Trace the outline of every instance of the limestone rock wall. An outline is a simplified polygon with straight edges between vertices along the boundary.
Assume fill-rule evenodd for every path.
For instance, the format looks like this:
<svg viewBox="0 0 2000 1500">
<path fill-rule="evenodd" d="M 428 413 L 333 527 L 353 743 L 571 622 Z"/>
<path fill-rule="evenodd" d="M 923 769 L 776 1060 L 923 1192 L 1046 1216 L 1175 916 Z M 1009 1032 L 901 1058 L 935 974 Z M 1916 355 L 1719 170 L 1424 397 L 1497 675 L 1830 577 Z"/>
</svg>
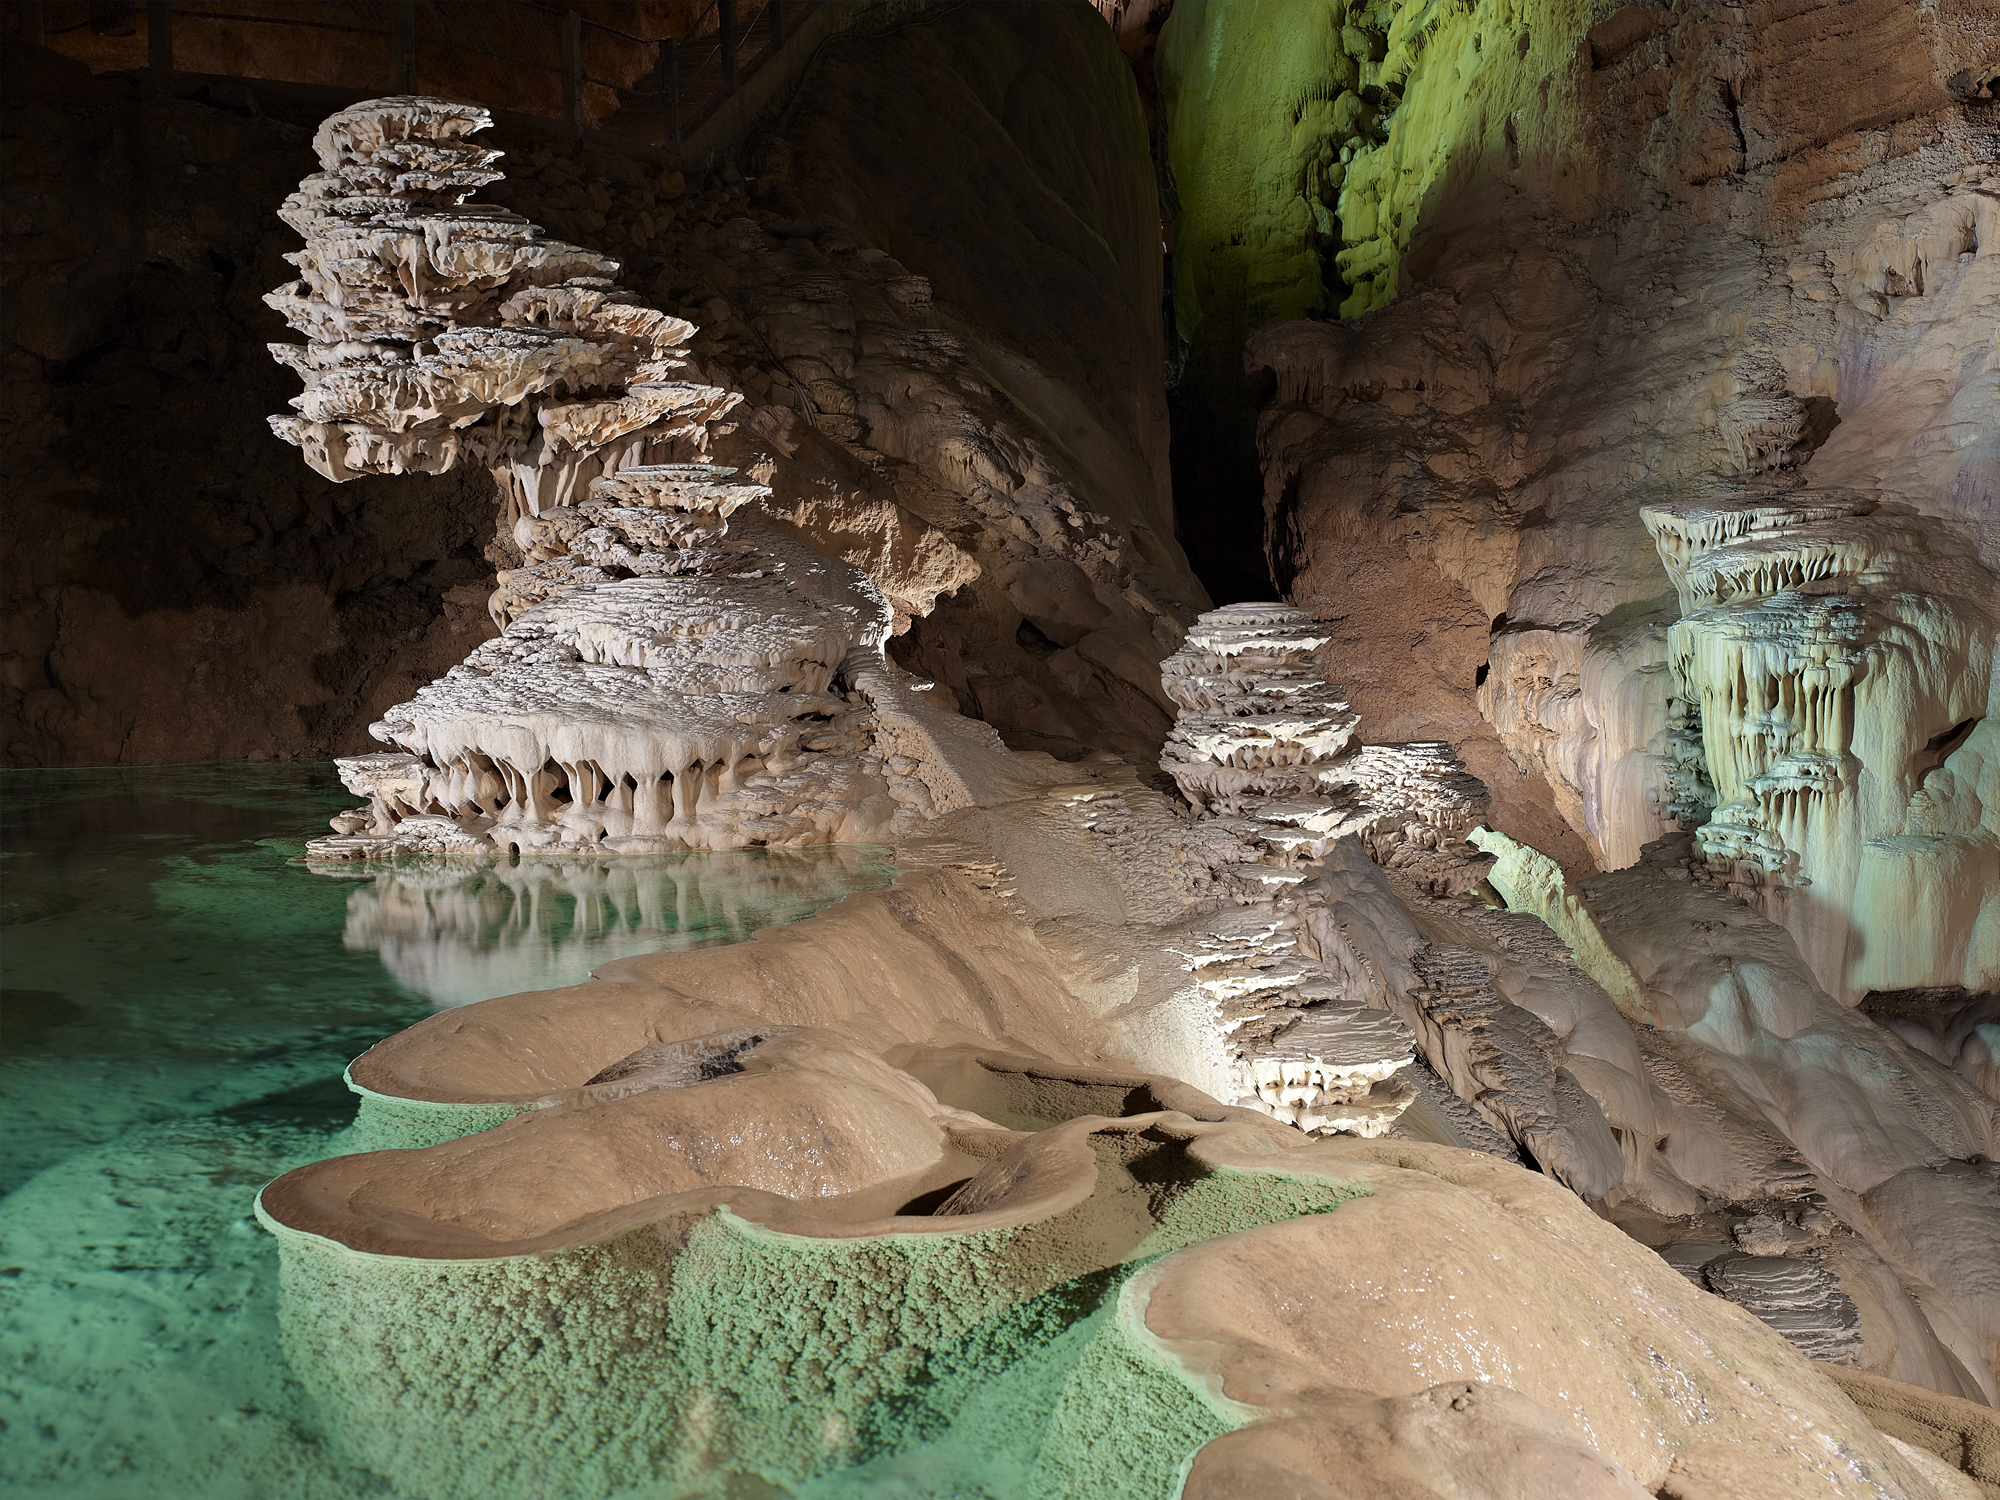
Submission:
<svg viewBox="0 0 2000 1500">
<path fill-rule="evenodd" d="M 4 757 L 12 765 L 184 761 L 327 753 L 355 745 L 367 720 L 460 657 L 487 633 L 492 483 L 479 473 L 333 484 L 307 470 L 263 423 L 298 386 L 263 349 L 284 327 L 260 297 L 290 273 L 280 258 L 298 238 L 272 214 L 309 162 L 310 126 L 202 102 L 162 100 L 10 39 L 5 51 L 5 399 L 0 405 L 7 494 L 0 515 L 5 632 Z"/>
<path fill-rule="evenodd" d="M 773 380 L 771 421 L 785 443 L 829 436 L 904 508 L 936 525 L 979 562 L 982 574 L 891 647 L 910 669 L 948 684 L 963 709 L 996 725 L 1010 744 L 1073 757 L 1086 745 L 1150 755 L 1172 719 L 1156 667 L 1207 600 L 1177 540 L 1167 465 L 1157 196 L 1139 96 L 1109 28 L 1085 6 L 938 7 L 922 24 L 832 42 L 809 71 L 779 138 L 756 141 L 744 167 L 771 254 L 754 256 L 755 280 L 708 257 L 688 259 L 692 285 L 744 283 L 729 336 L 742 361 Z M 803 227 L 825 226 L 811 253 L 798 242 Z"/>
<path fill-rule="evenodd" d="M 1259 426 L 1269 555 L 1279 585 L 1334 636 L 1327 650 L 1361 713 L 1398 717 L 1394 734 L 1448 738 L 1494 792 L 1494 822 L 1580 871 L 1623 866 L 1674 821 L 1686 782 L 1708 771 L 1685 754 L 1692 727 L 1675 706 L 1668 634 L 1683 610 L 1639 516 L 1643 506 L 1763 487 L 1852 487 L 1929 519 L 1928 555 L 1992 561 L 2000 541 L 2000 394 L 1990 353 L 2000 335 L 2000 240 L 1980 231 L 1993 209 L 1999 33 L 1990 7 L 1854 4 L 1672 12 L 1650 7 L 1369 6 L 1359 103 L 1375 68 L 1376 139 L 1354 138 L 1336 198 L 1349 321 L 1285 322 L 1250 337 L 1247 362 L 1271 392 Z M 1979 713 L 1939 702 L 1910 705 L 1909 731 L 1925 744 Z M 1893 976 L 1834 976 L 1841 955 L 1813 956 L 1843 994 Z M 1345 97 L 1339 64 L 1307 92 Z"/>
</svg>

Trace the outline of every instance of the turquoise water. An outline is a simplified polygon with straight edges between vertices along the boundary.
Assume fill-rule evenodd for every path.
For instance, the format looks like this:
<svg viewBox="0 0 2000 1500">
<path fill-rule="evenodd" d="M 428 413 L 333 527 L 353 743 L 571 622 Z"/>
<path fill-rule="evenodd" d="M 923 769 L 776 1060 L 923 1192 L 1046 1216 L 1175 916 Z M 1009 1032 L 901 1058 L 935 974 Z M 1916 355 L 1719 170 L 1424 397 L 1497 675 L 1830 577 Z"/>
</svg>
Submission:
<svg viewBox="0 0 2000 1500">
<path fill-rule="evenodd" d="M 428 862 L 326 873 L 289 862 L 332 813 L 354 803 L 327 766 L 226 766 L 0 773 L 0 1194 L 0 1479 L 10 1494 L 93 1499 L 391 1495 L 377 1477 L 336 1465 L 314 1437 L 312 1418 L 276 1347 L 274 1246 L 248 1216 L 256 1189 L 273 1176 L 326 1153 L 355 1110 L 340 1070 L 372 1042 L 446 1005 L 584 980 L 594 965 L 628 953 L 732 941 L 894 879 L 882 851 L 843 849 L 444 866 Z"/>
</svg>

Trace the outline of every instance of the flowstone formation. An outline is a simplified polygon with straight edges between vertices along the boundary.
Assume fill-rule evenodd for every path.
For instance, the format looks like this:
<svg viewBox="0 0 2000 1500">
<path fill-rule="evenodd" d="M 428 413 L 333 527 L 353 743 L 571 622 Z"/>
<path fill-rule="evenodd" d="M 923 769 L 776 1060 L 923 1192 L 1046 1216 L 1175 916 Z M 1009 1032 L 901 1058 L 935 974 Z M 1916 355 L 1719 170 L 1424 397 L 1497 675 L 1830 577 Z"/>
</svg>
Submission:
<svg viewBox="0 0 2000 1500">
<path fill-rule="evenodd" d="M 1660 1252 L 1694 1283 L 1758 1316 L 1809 1357 L 1850 1363 L 1975 1401 L 1994 1399 L 1992 1258 L 1972 1249 L 2000 1232 L 1986 1195 L 2000 1115 L 1971 1085 L 1824 993 L 1789 934 L 1708 881 L 1702 860 L 1661 850 L 1579 896 L 1551 861 L 1476 823 L 1486 809 L 1469 777 L 1442 781 L 1397 748 L 1356 746 L 1357 716 L 1310 664 L 1329 633 L 1297 609 L 1242 605 L 1204 617 L 1166 670 L 1170 693 L 1187 707 L 1162 760 L 1203 813 L 1188 846 L 1228 845 L 1242 862 L 1216 861 L 1214 883 L 1242 904 L 1201 922 L 1184 948 L 1226 1049 L 1241 1103 L 1312 1129 L 1426 1131 L 1539 1168 Z M 1369 1120 L 1372 1096 L 1314 1068 L 1336 1039 L 1359 1047 L 1348 1016 L 1376 1016 L 1419 1053 L 1446 1091 L 1414 1114 L 1407 1096 Z M 1938 1220 L 1911 1211 L 1925 1191 L 1950 1201 Z"/>
<path fill-rule="evenodd" d="M 1956 985 L 1974 993 L 2000 987 L 2000 722 L 1993 714 L 2000 583 L 1942 523 L 1860 491 L 1803 489 L 1650 505 L 1641 511 L 1683 610 L 1667 637 L 1681 732 L 1692 742 L 1675 760 L 1686 769 L 1673 806 L 1710 868 L 1740 897 L 1792 932 L 1825 988 L 1851 1003 L 1868 991 Z"/>
<path fill-rule="evenodd" d="M 694 325 L 644 306 L 610 281 L 616 262 L 545 236 L 520 216 L 466 202 L 498 155 L 464 139 L 491 122 L 486 110 L 424 97 L 375 100 L 330 117 L 315 139 L 324 171 L 306 180 L 283 211 L 308 244 L 294 259 L 303 276 L 267 299 L 313 342 L 273 350 L 308 382 L 297 415 L 271 421 L 327 477 L 489 466 L 505 497 L 503 521 L 526 564 L 502 574 L 489 607 L 502 633 L 370 728 L 397 751 L 341 760 L 343 781 L 370 802 L 308 851 L 318 859 L 373 858 L 401 851 L 592 849 L 619 853 L 877 840 L 933 807 L 912 757 L 892 749 L 855 684 L 860 672 L 892 673 L 882 655 L 896 611 L 864 573 L 767 528 L 729 530 L 730 515 L 771 492 L 721 465 L 659 461 L 706 442 L 706 426 L 742 398 L 721 388 L 673 378 Z"/>
<path fill-rule="evenodd" d="M 1415 1096 L 1396 1074 L 1411 1058 L 1411 1033 L 1395 1016 L 1352 995 L 1338 968 L 1330 971 L 1300 938 L 1317 897 L 1312 874 L 1341 839 L 1360 838 L 1373 857 L 1442 890 L 1459 892 L 1478 884 L 1490 859 L 1462 841 L 1485 810 L 1484 789 L 1442 745 L 1368 746 L 1354 742 L 1360 719 L 1337 690 L 1320 677 L 1312 654 L 1328 640 L 1303 612 L 1285 605 L 1238 604 L 1204 614 L 1162 670 L 1164 690 L 1182 709 L 1159 762 L 1213 832 L 1236 840 L 1235 859 L 1222 867 L 1244 911 L 1217 923 L 1188 957 L 1225 1040 L 1243 1103 L 1307 1130 L 1378 1135 L 1390 1127 Z"/>
<path fill-rule="evenodd" d="M 1288 1488 L 1325 1469 L 1291 1452 L 1300 1413 L 1322 1441 L 1354 1446 L 1362 1483 L 1502 1469 L 1521 1492 L 1637 1498 L 1725 1478 L 1750 1494 L 1810 1483 L 1829 1494 L 1904 1500 L 1954 1491 L 1947 1467 L 1876 1434 L 1767 1330 L 1725 1311 L 1561 1191 L 1501 1164 L 1418 1144 L 1311 1140 L 1168 1079 L 1063 1065 L 972 1047 L 898 1046 L 885 1058 L 828 1030 L 776 1024 L 641 1046 L 614 999 L 607 1028 L 569 1031 L 562 1055 L 501 1048 L 444 1062 L 464 1079 L 543 1076 L 542 1106 L 492 1130 L 422 1148 L 340 1157 L 286 1174 L 259 1195 L 258 1216 L 280 1243 L 286 1352 L 341 1454 L 410 1493 L 452 1497 L 609 1492 L 661 1482 L 709 1493 L 768 1487 L 804 1494 L 1168 1497 L 1194 1464 L 1190 1494 L 1241 1494 L 1228 1478 L 1246 1464 Z M 792 996 L 810 1007 L 854 1004 L 850 949 Z M 684 966 L 676 985 L 683 1025 L 703 985 Z M 652 1034 L 677 1035 L 671 1001 Z M 1467 1383 L 1464 1362 L 1504 1375 Z"/>
<path fill-rule="evenodd" d="M 1062 780 L 993 792 L 898 846 L 899 882 L 739 946 L 619 959 L 586 984 L 459 1007 L 382 1041 L 348 1070 L 363 1105 L 345 1156 L 291 1175 L 263 1195 L 262 1214 L 281 1242 L 288 1353 L 338 1450 L 413 1492 L 515 1494 L 541 1487 L 760 1482 L 833 1495 L 900 1480 L 919 1495 L 980 1486 L 995 1494 L 1166 1495 L 1188 1459 L 1320 1474 L 1256 1414 L 1311 1411 L 1312 1433 L 1356 1445 L 1358 1483 L 1480 1457 L 1672 1492 L 1725 1473 L 1747 1494 L 1854 1483 L 1853 1465 L 1815 1444 L 1830 1433 L 1887 1493 L 1956 1492 L 1836 1408 L 1790 1347 L 1603 1223 L 1629 1143 L 1635 1172 L 1759 1169 L 1774 1154 L 1725 1107 L 1712 1072 L 1680 1085 L 1681 1116 L 1634 1121 L 1607 1056 L 1642 1070 L 1634 1035 L 1542 923 L 1423 889 L 1414 868 L 1380 869 L 1354 833 L 1317 853 L 1264 847 L 1253 818 L 1189 817 L 1127 766 L 1046 767 Z M 1412 1105 L 1389 1142 L 1314 1136 L 1107 1060 L 1154 1055 L 1233 1087 L 1211 999 L 1223 987 L 1306 1001 L 1318 968 L 1324 1014 L 1376 1010 L 1377 1062 L 1401 1063 L 1413 1034 L 1448 1085 L 1555 1180 L 1409 1138 Z M 1814 1352 L 1852 1355 L 1855 1308 L 1815 1257 L 1772 1247 L 1792 1232 L 1715 1236 L 1696 1272 Z M 1864 1283 L 1863 1348 L 1921 1332 L 1877 1285 Z M 527 1425 L 562 1438 L 530 1458 L 499 1435 Z M 1788 943 L 1780 929 L 1705 886 L 1698 895 Z M 1294 908 L 1268 898 L 1266 880 L 1313 887 Z M 1303 621 L 1261 626 L 1278 658 Z M 1795 1157 L 1755 1181 L 1804 1179 Z M 1325 1406 L 1329 1383 L 1368 1399 Z M 1883 1133 L 1888 1152 L 1922 1106 Z"/>
<path fill-rule="evenodd" d="M 1516 910 L 1538 913 L 1577 960 L 1569 1004 L 1589 1000 L 1569 1022 L 1592 1056 L 1571 1066 L 1602 1109 L 1620 1153 L 1602 1199 L 1613 1218 L 1690 1276 L 1782 1329 L 1803 1351 L 1988 1405 L 2000 1404 L 2000 1178 L 2000 1107 L 1967 1078 L 1826 992 L 1789 933 L 1714 884 L 1689 834 L 1653 844 L 1638 864 L 1573 886 L 1550 860 L 1496 833 L 1477 831 L 1474 840 L 1501 857 L 1489 878 Z M 1526 1000 L 1551 1016 L 1550 995 Z"/>
</svg>

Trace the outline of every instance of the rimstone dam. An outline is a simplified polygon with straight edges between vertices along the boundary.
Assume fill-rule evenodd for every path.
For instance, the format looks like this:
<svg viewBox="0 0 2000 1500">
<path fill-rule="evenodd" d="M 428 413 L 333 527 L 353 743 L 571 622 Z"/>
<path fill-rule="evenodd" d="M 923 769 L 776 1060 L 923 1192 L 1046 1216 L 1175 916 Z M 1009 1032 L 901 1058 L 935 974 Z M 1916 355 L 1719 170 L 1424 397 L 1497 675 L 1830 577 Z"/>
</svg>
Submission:
<svg viewBox="0 0 2000 1500">
<path fill-rule="evenodd" d="M 1975 1500 L 2000 1493 L 2000 20 L 1983 0 L 1760 0 L 1733 8 L 1591 0 L 844 0 L 257 6 L 18 4 L 5 13 L 6 971 L 0 1018 L 0 1476 L 37 1500 L 666 1500 L 675 1497 Z"/>
</svg>

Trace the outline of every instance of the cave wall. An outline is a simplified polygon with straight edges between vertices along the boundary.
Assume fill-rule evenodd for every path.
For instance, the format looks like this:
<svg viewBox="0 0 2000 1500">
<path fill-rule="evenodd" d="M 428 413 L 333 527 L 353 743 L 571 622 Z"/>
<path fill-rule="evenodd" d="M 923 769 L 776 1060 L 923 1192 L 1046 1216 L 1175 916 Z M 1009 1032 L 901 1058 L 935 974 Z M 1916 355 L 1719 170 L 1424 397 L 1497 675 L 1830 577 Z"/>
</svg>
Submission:
<svg viewBox="0 0 2000 1500">
<path fill-rule="evenodd" d="M 1270 564 L 1285 594 L 1331 625 L 1327 674 L 1349 688 L 1373 735 L 1450 738 L 1495 792 L 1495 821 L 1577 869 L 1622 865 L 1670 822 L 1661 792 L 1668 710 L 1665 631 L 1679 611 L 1638 511 L 1645 503 L 1751 484 L 1863 485 L 1934 517 L 1990 562 L 1996 541 L 2000 416 L 1991 351 L 2000 332 L 1992 236 L 1979 233 L 1993 209 L 2000 17 L 1977 5 L 1767 4 L 1734 12 L 1600 5 L 1483 4 L 1375 4 L 1323 11 L 1322 57 L 1339 16 L 1343 60 L 1261 92 L 1266 116 L 1294 127 L 1295 202 L 1264 213 L 1272 236 L 1300 254 L 1299 296 L 1324 295 L 1326 247 L 1306 193 L 1329 136 L 1306 128 L 1305 102 L 1351 96 L 1376 119 L 1336 148 L 1339 307 L 1252 334 L 1247 364 L 1271 392 L 1258 426 Z M 1198 10 L 1176 7 L 1162 50 Z M 1241 87 L 1228 94 L 1231 119 L 1252 108 Z"/>
<path fill-rule="evenodd" d="M 1156 666 L 1206 599 L 1175 539 L 1168 478 L 1157 203 L 1143 113 L 1128 69 L 1104 20 L 1077 4 L 906 7 L 822 45 L 771 126 L 697 174 L 598 138 L 581 147 L 519 121 L 493 132 L 509 177 L 487 196 L 624 263 L 624 283 L 700 324 L 699 367 L 748 399 L 719 431 L 714 455 L 772 485 L 778 524 L 875 574 L 900 612 L 896 654 L 1024 748 L 1149 754 L 1169 724 Z M 257 83 L 181 100 L 10 44 L 6 120 L 6 752 L 10 764 L 73 764 L 348 753 L 369 747 L 365 726 L 492 631 L 484 608 L 494 569 L 517 561 L 495 530 L 494 488 L 483 472 L 323 482 L 265 428 L 296 387 L 261 347 L 285 331 L 260 297 L 292 274 L 280 257 L 297 244 L 274 210 L 311 163 L 310 126 L 332 106 L 314 91 Z"/>
<path fill-rule="evenodd" d="M 289 272 L 280 257 L 297 243 L 272 213 L 310 158 L 308 128 L 238 108 L 167 98 L 11 40 L 5 50 L 5 315 L 0 441 L 4 446 L 4 758 L 15 765 L 211 760 L 329 752 L 351 746 L 372 715 L 456 659 L 484 633 L 492 486 L 483 474 L 333 485 L 306 471 L 264 425 L 295 385 L 263 349 L 285 329 L 260 297 Z"/>
<path fill-rule="evenodd" d="M 1258 394 L 1244 367 L 1241 348 L 1249 332 L 1268 323 L 1327 314 L 1338 305 L 1340 288 L 1331 260 L 1340 246 L 1333 214 L 1342 168 L 1335 105 L 1345 99 L 1339 123 L 1358 130 L 1354 109 L 1359 67 L 1343 41 L 1346 0 L 1304 0 L 1265 6 L 1177 0 L 1161 29 L 1155 56 L 1173 232 L 1172 254 L 1174 473 L 1182 536 L 1219 601 L 1271 598 L 1255 434 Z"/>
<path fill-rule="evenodd" d="M 950 685 L 962 710 L 993 723 L 1014 746 L 1070 756 L 1098 747 L 1150 760 L 1172 719 L 1156 666 L 1208 600 L 1176 535 L 1164 393 L 1158 200 L 1141 97 L 1110 27 L 1080 3 L 944 7 L 881 36 L 852 31 L 822 50 L 776 130 L 751 142 L 755 201 L 864 248 L 836 257 L 896 283 L 894 334 L 880 310 L 830 311 L 762 325 L 772 349 L 824 407 L 852 413 L 847 453 L 898 485 L 898 496 L 977 560 L 981 574 L 891 646 L 906 666 Z M 796 433 L 781 389 L 769 419 Z"/>
</svg>

